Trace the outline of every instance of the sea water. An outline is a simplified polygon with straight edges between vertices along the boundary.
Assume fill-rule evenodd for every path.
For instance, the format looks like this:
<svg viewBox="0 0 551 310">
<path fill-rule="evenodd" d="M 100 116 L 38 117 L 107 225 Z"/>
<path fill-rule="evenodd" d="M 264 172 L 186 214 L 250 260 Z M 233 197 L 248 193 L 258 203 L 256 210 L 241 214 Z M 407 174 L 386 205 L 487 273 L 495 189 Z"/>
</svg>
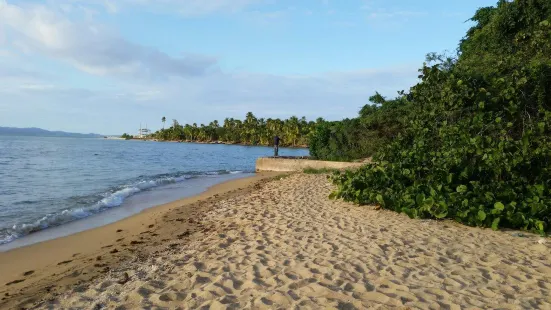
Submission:
<svg viewBox="0 0 551 310">
<path fill-rule="evenodd" d="M 150 141 L 69 138 L 0 136 L 0 245 L 16 240 L 53 227 L 70 227 L 78 225 L 74 232 L 115 221 L 150 207 L 198 193 L 215 184 L 254 173 L 255 160 L 259 157 L 272 155 L 272 148 L 232 145 L 154 142 Z M 308 156 L 307 149 L 280 149 L 280 156 Z M 64 229 L 64 234 L 71 230 Z"/>
</svg>

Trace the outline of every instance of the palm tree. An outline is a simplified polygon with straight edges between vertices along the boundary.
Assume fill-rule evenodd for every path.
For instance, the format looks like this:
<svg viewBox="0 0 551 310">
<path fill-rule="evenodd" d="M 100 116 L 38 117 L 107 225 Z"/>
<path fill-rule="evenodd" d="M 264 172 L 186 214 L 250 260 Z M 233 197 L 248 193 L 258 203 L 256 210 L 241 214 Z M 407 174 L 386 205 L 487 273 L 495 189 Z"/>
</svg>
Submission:
<svg viewBox="0 0 551 310">
<path fill-rule="evenodd" d="M 300 118 L 293 116 L 288 119 L 282 120 L 277 118 L 273 119 L 257 118 L 251 111 L 246 115 L 244 120 L 229 118 L 224 119 L 222 124 L 215 120 L 206 125 L 197 123 L 181 125 L 175 118 L 171 127 L 165 130 L 166 117 L 162 117 L 163 125 L 163 129 L 155 133 L 156 137 L 163 140 L 212 141 L 222 141 L 234 143 L 240 143 L 270 145 L 274 136 L 279 135 L 282 139 L 284 145 L 288 145 L 295 146 L 308 144 L 308 139 L 316 129 L 316 125 L 326 121 L 319 117 L 316 121 L 307 121 L 305 117 Z"/>
<path fill-rule="evenodd" d="M 297 141 L 299 137 L 300 131 L 300 126 L 299 119 L 295 116 L 293 116 L 286 120 L 284 128 L 285 134 L 289 142 L 292 142 L 291 146 L 295 146 L 297 145 Z"/>
</svg>

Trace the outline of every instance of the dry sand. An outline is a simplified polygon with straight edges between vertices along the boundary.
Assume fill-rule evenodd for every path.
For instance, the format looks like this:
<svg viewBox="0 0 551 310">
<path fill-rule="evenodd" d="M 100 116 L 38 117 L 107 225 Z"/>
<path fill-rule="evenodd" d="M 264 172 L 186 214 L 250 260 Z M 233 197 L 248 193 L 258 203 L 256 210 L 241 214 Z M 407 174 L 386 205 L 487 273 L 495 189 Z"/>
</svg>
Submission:
<svg viewBox="0 0 551 310">
<path fill-rule="evenodd" d="M 97 262 L 90 252 L 78 261 L 63 275 L 64 281 L 72 276 L 79 278 L 78 282 L 59 284 L 42 280 L 41 285 L 51 285 L 50 293 L 41 292 L 26 302 L 39 308 L 122 309 L 146 308 L 161 309 L 234 309 L 249 308 L 253 309 L 388 308 L 459 309 L 461 308 L 551 309 L 551 266 L 550 243 L 536 235 L 513 236 L 512 232 L 500 232 L 463 226 L 450 222 L 412 220 L 403 215 L 370 207 L 357 207 L 351 204 L 326 199 L 333 188 L 324 176 L 297 174 L 280 181 L 261 181 L 252 187 L 190 205 L 170 207 L 149 212 L 147 226 L 133 227 L 134 231 L 117 233 L 112 229 L 125 224 L 120 221 L 109 228 L 112 235 L 121 234 L 120 241 L 110 240 L 108 250 L 119 252 L 98 261 L 109 268 L 91 278 L 82 278 L 85 270 L 91 272 Z M 11 307 L 30 297 L 28 287 L 20 286 L 43 274 L 45 270 L 38 270 L 27 277 L 17 275 L 26 282 L 9 285 L 11 295 L 23 288 L 21 295 L 5 299 Z M 0 256 L 0 265 L 7 262 Z M 6 287 L 0 287 L 0 293 L 5 292 Z"/>
</svg>

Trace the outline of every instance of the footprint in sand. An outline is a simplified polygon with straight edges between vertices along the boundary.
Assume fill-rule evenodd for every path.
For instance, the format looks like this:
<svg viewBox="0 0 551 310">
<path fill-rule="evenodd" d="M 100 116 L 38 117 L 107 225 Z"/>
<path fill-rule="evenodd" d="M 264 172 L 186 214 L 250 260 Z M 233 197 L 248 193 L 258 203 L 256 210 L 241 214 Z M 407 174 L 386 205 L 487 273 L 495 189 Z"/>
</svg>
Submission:
<svg viewBox="0 0 551 310">
<path fill-rule="evenodd" d="M 25 279 L 18 279 L 20 280 L 15 280 L 6 284 L 6 286 L 8 286 L 20 283 L 25 281 Z"/>
<path fill-rule="evenodd" d="M 31 275 L 36 271 L 33 270 L 29 270 L 31 271 L 27 271 L 23 273 L 23 276 L 27 276 Z"/>
<path fill-rule="evenodd" d="M 72 262 L 72 260 L 66 260 L 68 261 L 63 261 L 57 264 L 58 265 L 64 265 Z"/>
</svg>

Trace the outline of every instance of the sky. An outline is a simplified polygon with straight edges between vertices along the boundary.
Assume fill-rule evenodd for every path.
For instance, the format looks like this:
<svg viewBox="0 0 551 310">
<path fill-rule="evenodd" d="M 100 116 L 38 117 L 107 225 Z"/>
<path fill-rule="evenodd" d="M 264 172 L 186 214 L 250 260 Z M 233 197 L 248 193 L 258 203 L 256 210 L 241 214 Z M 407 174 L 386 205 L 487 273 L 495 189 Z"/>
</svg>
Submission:
<svg viewBox="0 0 551 310">
<path fill-rule="evenodd" d="M 162 127 L 161 118 L 176 119 L 181 123 L 208 123 L 215 119 L 222 121 L 225 117 L 242 118 L 251 110 L 257 117 L 286 118 L 292 115 L 333 120 L 356 116 L 359 110 L 376 91 L 390 98 L 414 85 L 427 52 L 453 52 L 471 24 L 467 21 L 479 7 L 496 5 L 496 0 L 151 0 L 0 0 L 0 127 L 30 127 L 86 133 L 117 134 L 136 132 L 141 124 L 155 130 Z"/>
</svg>

